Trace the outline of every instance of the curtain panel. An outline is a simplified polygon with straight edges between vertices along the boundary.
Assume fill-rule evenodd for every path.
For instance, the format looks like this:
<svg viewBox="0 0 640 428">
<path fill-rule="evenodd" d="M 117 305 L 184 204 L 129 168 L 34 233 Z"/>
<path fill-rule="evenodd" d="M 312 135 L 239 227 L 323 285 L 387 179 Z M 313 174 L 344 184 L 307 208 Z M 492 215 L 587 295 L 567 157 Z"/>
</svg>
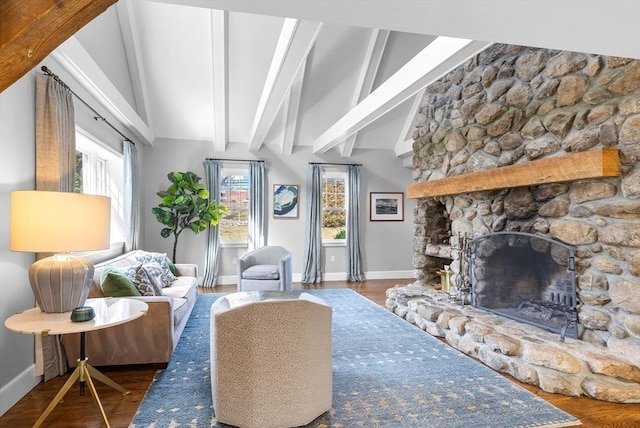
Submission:
<svg viewBox="0 0 640 428">
<path fill-rule="evenodd" d="M 306 233 L 305 244 L 305 254 L 303 266 L 302 283 L 317 283 L 322 282 L 323 278 L 322 267 L 322 237 L 321 233 L 322 223 L 322 166 L 317 164 L 311 164 L 308 169 L 307 186 L 307 192 L 308 196 L 307 203 Z"/>
<path fill-rule="evenodd" d="M 202 286 L 206 288 L 212 288 L 216 286 L 218 280 L 220 252 L 220 235 L 219 226 L 213 226 L 209 225 L 207 228 L 207 241 L 205 253 L 205 261 L 203 282 Z M 221 164 L 219 160 L 208 160 L 203 161 L 206 185 L 209 191 L 209 200 L 219 202 L 221 193 Z"/>
<path fill-rule="evenodd" d="M 265 189 L 266 179 L 265 181 L 266 172 L 265 163 L 261 161 L 249 161 L 249 191 L 250 197 L 248 219 L 248 252 L 252 251 L 265 245 L 265 225 L 266 219 L 265 214 L 266 210 Z"/>
<path fill-rule="evenodd" d="M 127 230 L 125 236 L 125 253 L 139 248 L 140 218 L 139 176 L 137 153 L 137 149 L 134 143 L 128 140 L 123 140 L 123 147 L 124 169 L 124 215 L 127 222 Z"/>
<path fill-rule="evenodd" d="M 347 281 L 359 282 L 364 280 L 364 275 L 361 256 L 360 245 L 360 167 L 357 165 L 349 165 L 348 170 L 347 187 L 348 191 L 347 200 L 347 215 L 346 230 L 347 228 L 346 243 Z"/>
<path fill-rule="evenodd" d="M 74 192 L 75 158 L 76 154 L 75 125 L 75 115 L 72 94 L 68 87 L 50 76 L 42 74 L 36 74 L 36 158 L 35 162 L 36 178 L 36 190 L 66 192 Z M 57 376 L 64 375 L 67 370 L 67 361 L 61 341 L 61 336 L 55 335 L 44 337 L 36 335 L 36 375 L 43 375 L 45 381 Z M 38 259 L 48 256 L 48 254 L 37 254 Z"/>
</svg>

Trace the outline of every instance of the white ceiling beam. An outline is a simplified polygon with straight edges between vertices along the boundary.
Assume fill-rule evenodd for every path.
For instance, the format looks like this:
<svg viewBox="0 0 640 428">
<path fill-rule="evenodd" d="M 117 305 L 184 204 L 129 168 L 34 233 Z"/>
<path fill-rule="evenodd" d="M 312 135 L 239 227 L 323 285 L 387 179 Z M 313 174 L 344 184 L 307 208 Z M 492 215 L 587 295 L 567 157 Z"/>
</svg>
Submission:
<svg viewBox="0 0 640 428">
<path fill-rule="evenodd" d="M 121 0 L 116 3 L 117 13 L 124 45 L 127 62 L 136 104 L 135 108 L 140 116 L 145 119 L 148 126 L 153 128 L 153 122 L 150 116 L 150 105 L 146 80 L 147 74 L 140 53 L 141 53 L 140 40 L 137 23 L 131 0 Z"/>
<path fill-rule="evenodd" d="M 287 97 L 283 111 L 284 111 L 284 134 L 282 146 L 282 154 L 292 154 L 295 140 L 295 135 L 299 114 L 298 115 L 306 65 L 306 61 L 304 61 L 295 78 Z"/>
<path fill-rule="evenodd" d="M 221 152 L 226 151 L 228 140 L 228 74 L 227 70 L 228 44 L 228 12 L 217 10 L 211 10 L 212 43 L 213 85 L 214 139 L 214 151 Z"/>
<path fill-rule="evenodd" d="M 444 37 L 438 37 L 368 96 L 316 139 L 313 144 L 313 153 L 323 153 L 334 147 L 350 135 L 360 130 L 427 86 L 455 67 L 489 46 L 489 43 Z"/>
<path fill-rule="evenodd" d="M 357 81 L 351 108 L 355 107 L 364 98 L 370 94 L 374 83 L 390 32 L 386 30 L 373 29 L 365 54 L 365 58 Z M 347 138 L 343 145 L 341 155 L 344 157 L 351 157 L 357 135 L 357 131 Z"/>
<path fill-rule="evenodd" d="M 416 117 L 423 98 L 423 91 L 419 91 L 414 97 L 413 101 L 410 108 L 409 113 L 401 130 L 399 137 L 395 147 L 395 153 L 397 157 L 403 157 L 409 155 L 413 150 L 412 145 L 413 141 L 412 137 L 415 126 Z"/>
<path fill-rule="evenodd" d="M 408 139 L 401 142 L 398 142 L 395 147 L 395 153 L 396 157 L 408 157 L 413 154 L 413 144 L 414 140 L 412 139 Z"/>
<path fill-rule="evenodd" d="M 322 26 L 321 23 L 285 19 L 278 43 L 276 48 L 258 106 L 252 127 L 249 147 L 249 151 L 256 151 L 260 149 L 266 135 L 276 116 L 285 96 L 290 89 L 295 77 L 314 44 Z"/>
<path fill-rule="evenodd" d="M 75 37 L 71 37 L 51 54 L 69 74 L 107 110 L 113 115 L 133 134 L 143 143 L 152 145 L 155 137 L 151 130 L 86 51 Z"/>
<path fill-rule="evenodd" d="M 338 1 L 316 0 L 294 1 L 271 0 L 157 0 L 163 2 L 314 21 L 423 34 L 444 36 L 552 49 L 636 58 L 640 59 L 640 26 L 638 22 L 640 15 L 640 1 L 634 0 L 526 0 L 506 2 L 502 0 L 375 0 L 344 0 Z M 554 11 L 544 14 L 544 25 L 537 19 L 530 18 L 540 16 L 543 11 Z"/>
</svg>

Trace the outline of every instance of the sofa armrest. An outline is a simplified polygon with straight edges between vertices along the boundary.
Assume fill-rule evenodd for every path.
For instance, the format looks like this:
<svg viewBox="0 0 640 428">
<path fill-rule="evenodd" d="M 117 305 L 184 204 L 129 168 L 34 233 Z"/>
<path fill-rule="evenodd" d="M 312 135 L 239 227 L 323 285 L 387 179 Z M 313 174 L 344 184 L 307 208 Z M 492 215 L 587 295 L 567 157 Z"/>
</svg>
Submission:
<svg viewBox="0 0 640 428">
<path fill-rule="evenodd" d="M 148 309 L 145 315 L 132 321 L 122 324 L 103 329 L 92 331 L 86 333 L 86 350 L 92 365 L 102 366 L 128 364 L 167 363 L 172 355 L 174 347 L 173 330 L 173 298 L 164 296 L 128 297 L 148 303 Z M 69 367 L 75 367 L 79 358 L 80 334 L 64 334 L 63 341 Z"/>
<path fill-rule="evenodd" d="M 175 264 L 176 270 L 176 276 L 192 276 L 196 278 L 198 277 L 198 268 L 197 264 L 190 264 L 185 263 L 181 264 Z"/>
</svg>

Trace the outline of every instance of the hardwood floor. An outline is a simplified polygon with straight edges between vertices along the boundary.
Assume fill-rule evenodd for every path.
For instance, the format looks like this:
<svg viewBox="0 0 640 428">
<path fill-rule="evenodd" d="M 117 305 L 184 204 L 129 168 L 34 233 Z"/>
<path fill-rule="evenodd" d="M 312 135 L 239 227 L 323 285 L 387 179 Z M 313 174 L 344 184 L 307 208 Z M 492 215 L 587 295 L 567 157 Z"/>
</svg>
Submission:
<svg viewBox="0 0 640 428">
<path fill-rule="evenodd" d="M 99 369 L 112 379 L 130 390 L 131 394 L 125 396 L 99 382 L 95 382 L 98 393 L 102 402 L 111 427 L 116 428 L 128 426 L 153 378 L 155 370 L 147 366 L 100 367 Z M 584 427 L 630 428 L 640 426 L 640 404 L 621 404 L 607 403 L 583 397 L 578 398 L 546 393 L 534 387 L 510 379 L 559 408 L 581 420 Z M 98 409 L 88 391 L 83 396 L 79 396 L 78 387 L 74 386 L 41 426 L 55 428 L 91 428 L 104 426 Z M 0 419 L 0 427 L 25 427 L 32 426 L 67 379 L 69 374 L 38 385 L 4 415 Z M 370 280 L 362 283 L 330 282 L 306 286 L 295 284 L 294 289 L 351 288 L 380 305 L 384 305 L 386 289 L 407 280 Z M 212 290 L 200 290 L 200 292 L 235 292 L 235 285 L 221 285 Z"/>
</svg>

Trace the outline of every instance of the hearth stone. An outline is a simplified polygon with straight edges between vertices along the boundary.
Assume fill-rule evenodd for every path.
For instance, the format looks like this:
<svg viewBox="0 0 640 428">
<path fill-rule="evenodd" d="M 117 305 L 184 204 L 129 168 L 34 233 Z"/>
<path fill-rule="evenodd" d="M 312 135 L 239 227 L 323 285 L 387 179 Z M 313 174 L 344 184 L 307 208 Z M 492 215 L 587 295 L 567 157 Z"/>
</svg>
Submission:
<svg viewBox="0 0 640 428">
<path fill-rule="evenodd" d="M 387 290 L 386 308 L 436 337 L 442 338 L 453 347 L 479 360 L 496 371 L 508 374 L 522 382 L 535 385 L 548 392 L 573 396 L 585 395 L 602 401 L 625 403 L 640 403 L 640 365 L 621 354 L 615 353 L 615 343 L 607 343 L 608 347 L 600 346 L 580 340 L 568 338 L 563 342 L 559 341 L 558 335 L 530 325 L 521 323 L 468 305 L 463 306 L 450 300 L 448 295 L 432 287 L 415 282 L 411 284 L 400 284 Z"/>
</svg>

